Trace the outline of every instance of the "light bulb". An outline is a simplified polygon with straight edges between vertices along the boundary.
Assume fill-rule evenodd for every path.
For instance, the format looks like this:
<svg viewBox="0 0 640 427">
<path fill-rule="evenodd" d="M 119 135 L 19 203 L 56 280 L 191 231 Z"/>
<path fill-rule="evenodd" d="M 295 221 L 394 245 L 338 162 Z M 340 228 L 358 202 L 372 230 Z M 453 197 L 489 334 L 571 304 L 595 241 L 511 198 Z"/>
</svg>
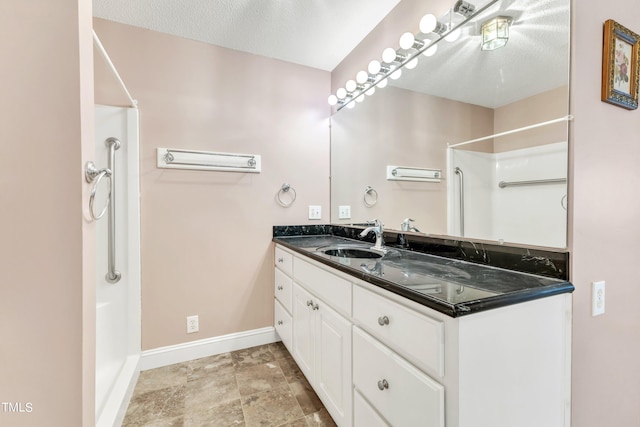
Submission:
<svg viewBox="0 0 640 427">
<path fill-rule="evenodd" d="M 438 45 L 436 44 L 429 47 L 429 48 L 424 51 L 423 50 L 423 55 L 427 56 L 428 57 L 433 56 L 437 51 Z M 424 40 L 429 44 L 432 42 L 429 40 Z"/>
<path fill-rule="evenodd" d="M 428 14 L 424 16 L 423 16 L 419 24 L 420 31 L 425 34 L 427 34 L 433 32 L 437 25 L 437 18 L 432 14 Z"/>
<path fill-rule="evenodd" d="M 363 102 L 365 98 L 364 94 L 362 94 L 358 96 L 355 100 L 355 101 L 361 103 L 359 102 Z"/>
<path fill-rule="evenodd" d="M 399 42 L 399 46 L 403 49 L 407 50 L 412 48 L 415 41 L 415 38 L 413 34 L 409 32 L 405 32 L 400 38 Z"/>
<path fill-rule="evenodd" d="M 386 78 L 382 79 L 377 85 L 377 87 L 381 89 L 386 87 L 388 83 L 388 79 Z"/>
<path fill-rule="evenodd" d="M 402 74 L 402 69 L 398 68 L 398 69 L 391 73 L 390 77 L 391 79 L 396 80 L 400 78 Z"/>
<path fill-rule="evenodd" d="M 418 57 L 416 57 L 414 58 L 405 64 L 405 67 L 410 70 L 415 68 L 418 64 Z"/>
<path fill-rule="evenodd" d="M 347 106 L 347 108 L 352 109 L 355 107 L 355 103 L 353 102 L 351 102 L 345 106 Z"/>
<path fill-rule="evenodd" d="M 375 75 L 379 73 L 381 68 L 381 66 L 380 62 L 376 60 L 373 60 L 369 63 L 368 68 L 369 73 Z"/>
<path fill-rule="evenodd" d="M 382 54 L 382 58 L 383 62 L 388 63 L 393 63 L 395 60 L 397 55 L 395 49 L 391 48 L 388 48 L 384 50 Z"/>
<path fill-rule="evenodd" d="M 328 104 L 332 106 L 336 105 L 338 100 L 338 98 L 334 95 L 333 94 L 328 97 Z"/>
<path fill-rule="evenodd" d="M 371 87 L 365 91 L 365 95 L 370 96 L 374 94 L 377 87 L 373 86 Z"/>
<path fill-rule="evenodd" d="M 340 88 L 336 91 L 336 95 L 338 99 L 343 99 L 346 97 L 347 93 L 347 92 L 344 88 Z"/>
<path fill-rule="evenodd" d="M 368 80 L 369 75 L 368 74 L 366 71 L 359 71 L 356 76 L 356 82 L 360 84 L 363 84 L 367 82 Z"/>
<path fill-rule="evenodd" d="M 449 42 L 453 42 L 457 40 L 460 36 L 461 32 L 461 28 L 457 28 L 450 32 L 449 33 L 445 38 L 445 40 Z"/>
<path fill-rule="evenodd" d="M 357 87 L 357 85 L 355 81 L 353 80 L 348 80 L 345 85 L 346 91 L 349 92 L 354 92 Z"/>
</svg>

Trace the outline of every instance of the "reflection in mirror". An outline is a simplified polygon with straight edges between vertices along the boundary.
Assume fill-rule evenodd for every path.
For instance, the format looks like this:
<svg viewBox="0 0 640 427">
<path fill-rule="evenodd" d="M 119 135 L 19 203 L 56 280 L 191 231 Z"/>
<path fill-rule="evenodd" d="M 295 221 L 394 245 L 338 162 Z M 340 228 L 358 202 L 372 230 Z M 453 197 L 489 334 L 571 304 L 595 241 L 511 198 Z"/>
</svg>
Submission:
<svg viewBox="0 0 640 427">
<path fill-rule="evenodd" d="M 388 229 L 399 229 L 406 218 L 415 219 L 412 225 L 424 233 L 556 247 L 566 247 L 566 205 L 569 36 L 569 0 L 504 0 L 498 2 L 464 26 L 461 37 L 454 43 L 440 42 L 436 55 L 420 58 L 417 68 L 403 71 L 402 77 L 350 109 L 344 108 L 332 116 L 331 140 L 331 218 L 334 223 L 360 223 L 379 217 Z M 504 47 L 490 51 L 480 50 L 482 22 L 498 16 L 510 17 L 509 39 Z M 440 180 L 400 180 L 386 177 L 388 165 L 441 171 Z M 480 9 L 486 1 L 470 1 Z M 372 192 L 367 188 L 375 189 L 376 201 L 372 203 Z"/>
</svg>

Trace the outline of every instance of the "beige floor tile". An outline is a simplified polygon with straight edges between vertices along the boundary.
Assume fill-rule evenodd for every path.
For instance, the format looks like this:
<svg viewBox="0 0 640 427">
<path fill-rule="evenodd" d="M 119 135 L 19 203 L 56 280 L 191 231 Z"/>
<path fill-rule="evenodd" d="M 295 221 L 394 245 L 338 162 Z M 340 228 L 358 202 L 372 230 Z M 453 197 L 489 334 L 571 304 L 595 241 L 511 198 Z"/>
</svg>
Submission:
<svg viewBox="0 0 640 427">
<path fill-rule="evenodd" d="M 289 352 L 281 341 L 279 342 L 269 344 L 269 348 L 271 352 L 274 356 L 276 360 L 278 360 L 284 358 L 291 357 L 291 356 Z"/>
<path fill-rule="evenodd" d="M 302 418 L 304 414 L 290 390 L 288 386 L 279 389 L 258 393 L 242 398 L 243 411 L 245 416 L 246 427 L 256 427 L 279 426 Z"/>
<path fill-rule="evenodd" d="M 221 404 L 240 399 L 240 396 L 235 375 L 228 373 L 220 375 L 213 373 L 207 377 L 193 381 L 189 381 L 186 386 L 185 397 L 185 409 L 186 413 L 202 411 Z"/>
<path fill-rule="evenodd" d="M 306 420 L 306 418 L 302 418 L 297 420 L 296 420 L 289 423 L 282 424 L 282 425 L 278 427 L 307 427 L 309 426 Z"/>
<path fill-rule="evenodd" d="M 315 413 L 306 416 L 306 421 L 310 427 L 337 427 L 335 423 L 325 408 Z"/>
<path fill-rule="evenodd" d="M 239 391 L 241 396 L 245 396 L 286 386 L 287 382 L 278 363 L 274 361 L 258 365 L 248 366 L 241 369 L 237 369 L 236 377 Z"/>
<path fill-rule="evenodd" d="M 236 351 L 231 353 L 232 360 L 236 369 L 240 369 L 249 366 L 263 364 L 268 362 L 272 362 L 276 359 L 270 350 L 268 345 L 264 345 Z"/>
<path fill-rule="evenodd" d="M 194 412 L 188 413 L 185 417 L 185 427 L 246 427 L 240 399 L 214 406 L 204 411 Z"/>
<path fill-rule="evenodd" d="M 305 379 L 289 383 L 289 385 L 293 394 L 305 415 L 308 415 L 316 412 L 322 409 L 323 405 L 319 398 L 309 383 Z"/>
<path fill-rule="evenodd" d="M 186 384 L 187 380 L 187 368 L 186 364 L 179 363 L 163 367 L 142 371 L 140 375 L 133 394 L 143 394 L 148 392 Z"/>
<path fill-rule="evenodd" d="M 186 386 L 181 386 L 171 387 L 142 394 L 133 396 L 128 408 L 123 425 L 126 426 L 137 426 L 174 420 L 176 418 L 184 415 L 185 405 L 185 392 Z"/>
<path fill-rule="evenodd" d="M 291 356 L 280 359 L 277 361 L 281 368 L 286 379 L 289 383 L 304 380 L 306 381 L 306 378 L 292 357 Z"/>
<path fill-rule="evenodd" d="M 233 360 L 230 353 L 224 353 L 218 355 L 202 358 L 191 361 L 185 363 L 187 367 L 187 381 L 194 381 L 207 377 L 211 374 L 219 375 L 232 374 L 234 373 Z"/>
</svg>

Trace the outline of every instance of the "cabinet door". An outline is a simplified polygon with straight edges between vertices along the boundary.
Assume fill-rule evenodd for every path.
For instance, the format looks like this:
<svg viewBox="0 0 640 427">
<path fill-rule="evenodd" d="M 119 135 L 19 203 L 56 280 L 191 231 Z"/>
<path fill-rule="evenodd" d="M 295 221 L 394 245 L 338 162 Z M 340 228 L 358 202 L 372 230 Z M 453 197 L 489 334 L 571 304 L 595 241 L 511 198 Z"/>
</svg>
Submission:
<svg viewBox="0 0 640 427">
<path fill-rule="evenodd" d="M 390 427 L 377 412 L 367 403 L 358 390 L 354 390 L 354 427 Z"/>
<path fill-rule="evenodd" d="M 350 426 L 352 422 L 352 378 L 351 357 L 352 353 L 351 342 L 351 324 L 345 319 L 321 300 L 315 299 L 312 309 L 316 318 L 316 334 L 315 338 L 316 353 L 314 379 L 316 390 L 335 422 L 342 427 Z"/>
<path fill-rule="evenodd" d="M 314 321 L 313 310 L 309 303 L 313 301 L 313 297 L 305 290 L 295 283 L 293 284 L 293 350 L 292 355 L 300 368 L 309 381 L 313 381 L 313 374 L 315 349 L 314 342 Z"/>
</svg>

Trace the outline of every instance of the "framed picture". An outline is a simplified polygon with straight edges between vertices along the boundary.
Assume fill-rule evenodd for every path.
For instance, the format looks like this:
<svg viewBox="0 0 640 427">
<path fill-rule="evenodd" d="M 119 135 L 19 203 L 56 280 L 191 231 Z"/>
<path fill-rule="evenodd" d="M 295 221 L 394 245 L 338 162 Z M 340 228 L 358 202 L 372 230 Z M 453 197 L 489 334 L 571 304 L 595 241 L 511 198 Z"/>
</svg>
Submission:
<svg viewBox="0 0 640 427">
<path fill-rule="evenodd" d="M 638 53 L 640 40 L 640 36 L 612 20 L 607 20 L 604 24 L 604 37 L 602 83 L 602 101 L 607 102 L 628 109 L 638 109 L 638 84 L 640 67 Z"/>
</svg>

